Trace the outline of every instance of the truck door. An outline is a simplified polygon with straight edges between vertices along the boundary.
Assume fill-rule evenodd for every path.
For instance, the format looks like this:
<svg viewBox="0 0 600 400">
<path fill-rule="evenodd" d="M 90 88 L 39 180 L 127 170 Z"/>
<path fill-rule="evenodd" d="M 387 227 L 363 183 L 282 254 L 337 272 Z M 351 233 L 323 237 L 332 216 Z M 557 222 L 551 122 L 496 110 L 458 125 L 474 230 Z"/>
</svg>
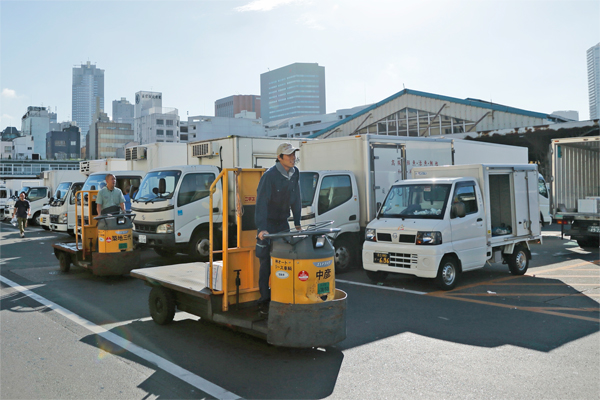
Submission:
<svg viewBox="0 0 600 400">
<path fill-rule="evenodd" d="M 175 230 L 182 233 L 182 236 L 176 236 L 176 242 L 189 242 L 195 227 L 203 223 L 208 223 L 209 219 L 209 190 L 211 185 L 216 178 L 215 174 L 211 172 L 205 172 L 197 173 L 187 173 L 183 178 L 176 194 L 175 213 Z M 213 196 L 213 207 L 221 212 L 221 199 L 219 191 Z M 221 218 L 215 218 L 214 222 L 220 222 Z"/>
<path fill-rule="evenodd" d="M 334 220 L 333 228 L 341 228 L 345 225 L 352 224 L 357 224 L 359 219 L 359 208 L 356 184 L 349 174 L 337 173 L 322 176 L 317 195 L 317 199 L 316 222 Z"/>
<path fill-rule="evenodd" d="M 468 182 L 460 182 L 456 184 L 452 198 L 452 203 L 461 202 L 465 205 L 466 214 L 462 219 L 451 214 L 452 244 L 461 261 L 463 270 L 480 267 L 485 264 L 486 260 L 487 242 L 486 229 L 484 221 L 485 215 L 481 193 L 478 186 L 472 181 Z"/>
<path fill-rule="evenodd" d="M 515 217 L 516 235 L 519 236 L 529 235 L 533 232 L 539 232 L 539 219 L 540 213 L 539 202 L 538 175 L 536 171 L 515 171 L 513 178 L 513 188 L 515 195 L 514 203 L 515 205 Z"/>
<path fill-rule="evenodd" d="M 406 179 L 405 162 L 405 144 L 388 144 L 372 143 L 371 146 L 371 176 L 374 203 L 373 206 L 375 209 L 371 210 L 371 216 L 375 214 L 383 202 L 390 188 L 395 181 L 402 179 Z"/>
</svg>

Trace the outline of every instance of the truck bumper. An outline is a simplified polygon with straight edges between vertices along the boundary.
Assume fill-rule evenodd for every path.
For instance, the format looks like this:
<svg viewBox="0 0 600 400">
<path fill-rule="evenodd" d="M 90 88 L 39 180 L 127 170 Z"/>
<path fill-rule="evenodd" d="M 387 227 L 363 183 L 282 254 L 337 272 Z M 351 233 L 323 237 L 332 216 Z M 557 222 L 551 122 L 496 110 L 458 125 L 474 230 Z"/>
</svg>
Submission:
<svg viewBox="0 0 600 400">
<path fill-rule="evenodd" d="M 174 248 L 178 248 L 182 246 L 182 244 L 176 243 L 175 235 L 174 233 L 166 234 L 149 233 L 143 232 L 139 232 L 133 231 L 133 240 L 136 247 L 155 247 Z"/>
<path fill-rule="evenodd" d="M 67 232 L 68 230 L 67 224 L 59 224 L 51 223 L 50 225 L 50 229 L 54 231 L 63 232 Z"/>
<path fill-rule="evenodd" d="M 445 253 L 445 245 L 435 246 L 425 246 L 388 244 L 364 241 L 362 254 L 363 268 L 370 271 L 381 271 L 393 273 L 406 274 L 426 278 L 436 278 L 440 262 Z M 383 253 L 389 255 L 389 264 L 378 263 L 374 262 L 374 253 Z"/>
</svg>

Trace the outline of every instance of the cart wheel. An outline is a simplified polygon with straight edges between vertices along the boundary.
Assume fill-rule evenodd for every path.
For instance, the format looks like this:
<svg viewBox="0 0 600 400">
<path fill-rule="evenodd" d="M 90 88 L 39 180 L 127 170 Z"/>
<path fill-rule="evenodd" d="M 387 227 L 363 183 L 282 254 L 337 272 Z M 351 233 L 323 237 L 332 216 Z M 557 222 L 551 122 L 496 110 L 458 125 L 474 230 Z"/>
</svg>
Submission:
<svg viewBox="0 0 600 400">
<path fill-rule="evenodd" d="M 372 281 L 376 283 L 382 282 L 387 278 L 388 272 L 382 271 L 375 271 L 365 270 L 366 273 L 368 278 Z"/>
<path fill-rule="evenodd" d="M 176 255 L 177 253 L 177 251 L 175 250 L 162 247 L 155 247 L 154 250 L 160 257 L 166 258 L 170 258 Z"/>
<path fill-rule="evenodd" d="M 173 320 L 175 312 L 175 302 L 172 291 L 162 286 L 156 286 L 152 288 L 149 297 L 149 308 L 151 316 L 155 323 L 162 325 L 170 324 Z"/>
<path fill-rule="evenodd" d="M 442 290 L 452 290 L 456 285 L 458 276 L 460 272 L 458 260 L 454 257 L 450 256 L 445 256 L 440 263 L 440 265 L 436 279 L 436 285 Z"/>
<path fill-rule="evenodd" d="M 70 256 L 66 253 L 61 251 L 58 256 L 59 263 L 61 272 L 69 273 L 71 261 Z"/>
<path fill-rule="evenodd" d="M 516 275 L 523 275 L 527 271 L 529 263 L 530 256 L 527 247 L 521 245 L 517 245 L 514 249 L 513 253 L 506 256 L 506 261 L 509 267 L 511 274 Z"/>
</svg>

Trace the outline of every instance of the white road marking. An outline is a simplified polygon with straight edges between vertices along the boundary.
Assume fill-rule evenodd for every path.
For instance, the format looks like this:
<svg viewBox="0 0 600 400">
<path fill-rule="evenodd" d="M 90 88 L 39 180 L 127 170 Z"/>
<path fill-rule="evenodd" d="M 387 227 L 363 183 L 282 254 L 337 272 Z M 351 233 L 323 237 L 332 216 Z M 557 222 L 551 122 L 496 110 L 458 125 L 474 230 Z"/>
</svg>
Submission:
<svg viewBox="0 0 600 400">
<path fill-rule="evenodd" d="M 427 292 L 423 292 L 405 289 L 375 285 L 344 280 L 336 279 L 336 282 L 338 282 L 356 285 L 380 289 L 395 291 L 403 292 L 420 295 L 424 295 L 428 293 Z"/>
<path fill-rule="evenodd" d="M 0 275 L 0 281 L 10 286 L 16 290 L 24 294 L 81 326 L 124 349 L 153 364 L 159 368 L 172 375 L 210 395 L 218 399 L 226 399 L 228 400 L 241 399 L 241 397 L 195 374 L 125 339 L 95 324 L 47 299 Z"/>
</svg>

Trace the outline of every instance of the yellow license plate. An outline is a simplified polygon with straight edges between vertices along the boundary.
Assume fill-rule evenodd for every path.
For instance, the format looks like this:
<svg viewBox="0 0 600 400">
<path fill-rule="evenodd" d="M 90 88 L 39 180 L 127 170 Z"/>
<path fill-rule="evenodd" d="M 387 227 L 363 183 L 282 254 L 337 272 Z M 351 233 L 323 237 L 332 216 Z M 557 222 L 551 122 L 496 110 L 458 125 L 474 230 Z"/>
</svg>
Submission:
<svg viewBox="0 0 600 400">
<path fill-rule="evenodd" d="M 385 253 L 374 253 L 374 263 L 387 264 L 389 264 L 389 254 Z"/>
</svg>

